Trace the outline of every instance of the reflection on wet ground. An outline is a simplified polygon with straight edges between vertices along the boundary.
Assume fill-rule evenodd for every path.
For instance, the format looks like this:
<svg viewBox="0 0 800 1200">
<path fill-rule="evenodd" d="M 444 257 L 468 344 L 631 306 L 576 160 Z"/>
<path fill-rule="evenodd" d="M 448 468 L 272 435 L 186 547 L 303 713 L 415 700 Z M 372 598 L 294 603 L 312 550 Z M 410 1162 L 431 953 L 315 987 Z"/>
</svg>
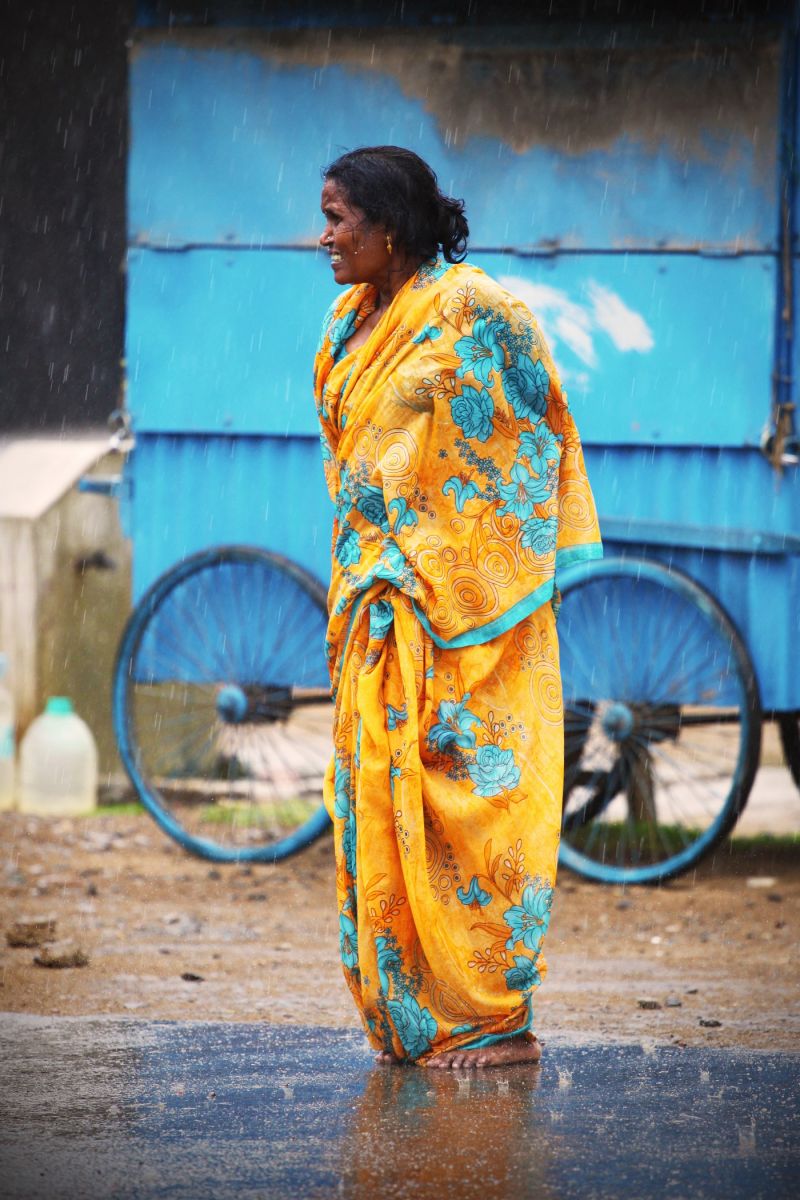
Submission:
<svg viewBox="0 0 800 1200">
<path fill-rule="evenodd" d="M 542 1068 L 511 1068 L 472 1074 L 375 1067 L 361 1037 L 347 1031 L 234 1024 L 182 1024 L 5 1016 L 0 1023 L 2 1126 L 0 1130 L 0 1194 L 10 1200 L 47 1196 L 48 1200 L 171 1197 L 201 1200 L 230 1197 L 327 1197 L 483 1200 L 510 1197 L 768 1197 L 772 1200 L 796 1195 L 800 1166 L 797 1112 L 800 1057 L 634 1046 L 549 1047 Z"/>
</svg>

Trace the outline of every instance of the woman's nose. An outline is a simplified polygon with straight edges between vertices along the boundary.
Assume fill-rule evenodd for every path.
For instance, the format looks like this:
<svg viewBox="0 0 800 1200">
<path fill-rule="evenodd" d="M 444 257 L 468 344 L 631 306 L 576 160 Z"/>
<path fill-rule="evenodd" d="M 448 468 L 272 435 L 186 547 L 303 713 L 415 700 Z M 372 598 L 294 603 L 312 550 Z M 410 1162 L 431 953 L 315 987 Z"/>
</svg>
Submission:
<svg viewBox="0 0 800 1200">
<path fill-rule="evenodd" d="M 319 244 L 324 247 L 328 245 L 332 242 L 332 234 L 329 226 L 326 225 L 321 234 L 319 240 Z"/>
</svg>

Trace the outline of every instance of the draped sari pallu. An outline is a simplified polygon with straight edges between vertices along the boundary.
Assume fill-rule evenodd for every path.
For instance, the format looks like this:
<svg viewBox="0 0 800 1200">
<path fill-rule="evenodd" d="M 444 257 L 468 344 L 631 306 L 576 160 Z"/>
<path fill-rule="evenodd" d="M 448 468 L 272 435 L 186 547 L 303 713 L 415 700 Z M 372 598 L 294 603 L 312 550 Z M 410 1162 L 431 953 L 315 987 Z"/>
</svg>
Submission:
<svg viewBox="0 0 800 1200">
<path fill-rule="evenodd" d="M 563 767 L 563 714 L 555 621 L 557 571 L 571 562 L 601 555 L 599 531 L 577 431 L 541 333 L 526 307 L 477 268 L 429 261 L 402 287 L 364 344 L 348 355 L 344 344 L 376 306 L 375 289 L 362 284 L 345 291 L 326 316 L 315 364 L 315 390 L 327 484 L 335 506 L 327 651 L 335 700 L 334 755 L 325 782 L 325 801 L 334 823 L 341 952 L 345 975 L 373 1046 L 421 1063 L 444 1050 L 482 1046 L 532 1029 L 532 993 L 545 974 L 542 946 L 551 911 L 561 819 Z"/>
</svg>

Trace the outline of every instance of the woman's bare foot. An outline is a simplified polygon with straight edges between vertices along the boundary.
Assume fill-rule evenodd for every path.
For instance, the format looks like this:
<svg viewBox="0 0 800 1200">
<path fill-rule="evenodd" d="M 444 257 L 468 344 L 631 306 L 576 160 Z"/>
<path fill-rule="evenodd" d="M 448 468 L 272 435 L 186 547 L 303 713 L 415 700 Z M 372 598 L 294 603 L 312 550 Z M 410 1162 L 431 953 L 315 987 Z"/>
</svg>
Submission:
<svg viewBox="0 0 800 1200">
<path fill-rule="evenodd" d="M 381 1065 L 401 1065 L 402 1060 L 392 1052 L 386 1051 L 381 1051 L 376 1055 L 375 1060 L 376 1064 Z"/>
<path fill-rule="evenodd" d="M 541 1045 L 535 1037 L 522 1034 L 483 1048 L 454 1050 L 434 1056 L 424 1065 L 429 1068 L 444 1069 L 473 1069 L 522 1063 L 535 1064 L 540 1060 L 542 1052 Z"/>
</svg>

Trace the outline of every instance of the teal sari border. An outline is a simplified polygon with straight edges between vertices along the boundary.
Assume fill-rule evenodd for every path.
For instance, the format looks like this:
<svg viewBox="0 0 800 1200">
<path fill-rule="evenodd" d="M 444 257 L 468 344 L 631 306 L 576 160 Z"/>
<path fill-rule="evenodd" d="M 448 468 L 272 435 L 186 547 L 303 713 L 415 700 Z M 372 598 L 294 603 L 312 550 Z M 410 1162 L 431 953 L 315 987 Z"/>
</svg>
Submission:
<svg viewBox="0 0 800 1200">
<path fill-rule="evenodd" d="M 497 1034 L 487 1034 L 471 1040 L 458 1046 L 458 1051 L 465 1050 L 481 1049 L 518 1036 L 527 1032 L 532 1032 L 533 1017 L 532 1001 L 529 997 L 527 1002 L 528 1012 L 527 1020 L 524 1026 L 519 1029 L 509 1032 Z"/>
<path fill-rule="evenodd" d="M 577 563 L 599 559 L 603 557 L 603 548 L 601 542 L 593 542 L 564 548 L 556 552 L 555 569 L 557 573 Z"/>
<path fill-rule="evenodd" d="M 456 636 L 449 640 L 441 638 L 432 630 L 429 620 L 414 600 L 413 605 L 416 616 L 436 646 L 446 649 L 453 649 L 482 644 L 508 631 L 552 597 L 555 583 L 552 578 L 536 588 L 531 594 L 519 601 L 506 613 L 485 625 Z"/>
<path fill-rule="evenodd" d="M 552 598 L 555 587 L 555 573 L 579 562 L 602 558 L 603 550 L 601 542 L 593 542 L 560 550 L 556 552 L 554 576 L 514 605 L 503 615 L 478 628 L 460 634 L 449 640 L 441 637 L 434 632 L 427 617 L 415 600 L 413 603 L 414 613 L 436 646 L 445 649 L 454 649 L 483 644 L 503 634 L 523 620 L 543 604 Z"/>
<path fill-rule="evenodd" d="M 360 612 L 365 599 L 365 592 L 360 592 L 357 598 L 353 604 L 344 641 L 345 646 L 349 645 L 351 635 L 355 621 Z"/>
<path fill-rule="evenodd" d="M 543 604 L 552 598 L 555 588 L 555 574 L 579 562 L 602 558 L 603 550 L 601 542 L 594 542 L 559 550 L 556 554 L 554 575 L 514 605 L 503 615 L 475 629 L 467 631 L 448 640 L 441 637 L 434 632 L 427 617 L 417 602 L 412 600 L 414 612 L 424 629 L 436 646 L 445 649 L 456 649 L 483 644 L 503 634 L 523 620 Z M 363 591 L 354 604 L 345 639 L 348 641 L 365 596 Z"/>
</svg>

